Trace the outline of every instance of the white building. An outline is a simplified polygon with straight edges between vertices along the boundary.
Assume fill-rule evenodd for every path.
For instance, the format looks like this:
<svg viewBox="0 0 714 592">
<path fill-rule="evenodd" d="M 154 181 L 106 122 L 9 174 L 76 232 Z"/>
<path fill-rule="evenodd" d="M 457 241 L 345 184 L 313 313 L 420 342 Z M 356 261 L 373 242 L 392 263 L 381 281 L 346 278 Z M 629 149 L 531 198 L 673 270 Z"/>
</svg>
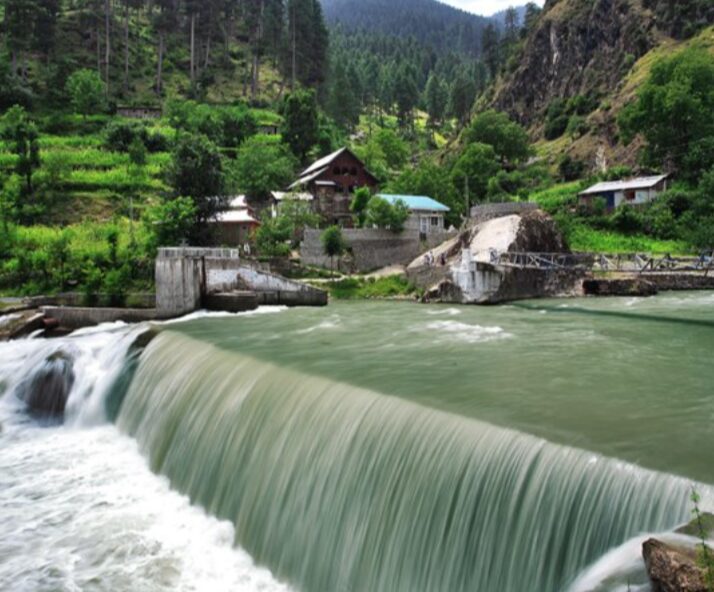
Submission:
<svg viewBox="0 0 714 592">
<path fill-rule="evenodd" d="M 445 232 L 445 216 L 451 209 L 430 197 L 422 196 L 379 194 L 380 197 L 393 205 L 398 201 L 404 202 L 409 210 L 410 215 L 405 224 L 406 229 L 418 230 L 422 235 L 439 234 Z"/>
<path fill-rule="evenodd" d="M 624 204 L 635 205 L 643 205 L 652 201 L 661 193 L 668 189 L 669 174 L 655 176 L 641 177 L 632 179 L 609 182 L 602 182 L 592 186 L 579 194 L 580 203 L 587 206 L 592 205 L 595 199 L 603 199 L 607 210 L 611 211 Z"/>
</svg>

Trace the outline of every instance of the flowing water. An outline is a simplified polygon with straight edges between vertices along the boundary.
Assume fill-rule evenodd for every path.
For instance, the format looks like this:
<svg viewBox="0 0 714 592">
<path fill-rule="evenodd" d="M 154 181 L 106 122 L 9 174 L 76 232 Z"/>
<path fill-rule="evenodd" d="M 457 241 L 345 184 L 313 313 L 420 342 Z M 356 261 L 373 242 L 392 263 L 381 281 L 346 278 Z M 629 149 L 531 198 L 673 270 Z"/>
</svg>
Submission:
<svg viewBox="0 0 714 592">
<path fill-rule="evenodd" d="M 110 326 L 53 341 L 32 340 L 0 346 L 0 515 L 0 590 L 209 590 L 394 591 L 600 591 L 649 590 L 639 557 L 641 541 L 650 533 L 664 533 L 689 520 L 691 485 L 703 495 L 703 507 L 714 510 L 714 365 L 714 294 L 693 292 L 647 299 L 547 300 L 494 308 L 436 307 L 389 303 L 333 304 L 328 309 L 264 310 L 275 314 L 207 315 L 165 325 L 140 355 L 130 346 L 145 327 Z M 65 425 L 45 425 L 29 416 L 14 394 L 59 351 L 75 361 Z"/>
</svg>

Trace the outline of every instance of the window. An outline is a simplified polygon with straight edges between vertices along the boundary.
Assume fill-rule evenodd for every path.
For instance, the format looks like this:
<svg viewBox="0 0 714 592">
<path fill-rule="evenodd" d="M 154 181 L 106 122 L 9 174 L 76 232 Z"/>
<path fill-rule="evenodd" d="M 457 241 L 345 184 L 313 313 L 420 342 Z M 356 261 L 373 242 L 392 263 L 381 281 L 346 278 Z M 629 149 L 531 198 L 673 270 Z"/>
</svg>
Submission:
<svg viewBox="0 0 714 592">
<path fill-rule="evenodd" d="M 338 167 L 334 167 L 333 170 L 333 174 L 335 175 L 339 175 L 340 173 L 340 168 Z"/>
<path fill-rule="evenodd" d="M 420 217 L 420 232 L 423 234 L 427 233 L 429 229 L 429 219 L 425 217 Z"/>
<path fill-rule="evenodd" d="M 431 226 L 436 227 L 434 226 L 439 226 L 439 217 L 431 217 Z"/>
<path fill-rule="evenodd" d="M 356 167 L 352 167 L 350 173 L 353 176 L 357 176 L 357 169 Z"/>
</svg>

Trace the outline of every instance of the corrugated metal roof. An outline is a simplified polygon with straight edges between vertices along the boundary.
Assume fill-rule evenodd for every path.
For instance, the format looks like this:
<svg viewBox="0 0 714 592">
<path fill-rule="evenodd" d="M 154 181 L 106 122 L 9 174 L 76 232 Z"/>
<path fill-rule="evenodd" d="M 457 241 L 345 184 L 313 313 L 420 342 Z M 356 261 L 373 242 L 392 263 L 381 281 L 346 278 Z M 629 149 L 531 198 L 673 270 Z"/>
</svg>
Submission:
<svg viewBox="0 0 714 592">
<path fill-rule="evenodd" d="M 304 192 L 291 192 L 273 191 L 272 194 L 273 198 L 277 201 L 291 200 L 302 201 L 311 201 L 315 198 L 310 193 Z"/>
<path fill-rule="evenodd" d="M 309 174 L 301 176 L 298 180 L 289 186 L 289 189 L 291 189 L 302 186 L 307 184 L 314 179 L 318 177 L 326 171 L 328 170 L 329 166 L 328 167 L 324 167 Z"/>
<path fill-rule="evenodd" d="M 251 215 L 247 209 L 239 209 L 235 210 L 229 210 L 221 213 L 216 216 L 216 223 L 236 223 L 255 224 L 259 224 L 259 221 Z"/>
<path fill-rule="evenodd" d="M 429 211 L 437 211 L 446 212 L 450 211 L 450 208 L 431 198 L 426 196 L 397 195 L 391 194 L 379 194 L 379 196 L 393 205 L 398 201 L 403 201 L 410 210 Z"/>
<path fill-rule="evenodd" d="M 609 182 L 602 182 L 592 186 L 584 191 L 579 195 L 588 195 L 619 191 L 643 189 L 648 189 L 653 187 L 670 176 L 668 174 L 654 176 L 642 177 L 629 180 L 624 180 Z"/>
<path fill-rule="evenodd" d="M 327 167 L 334 160 L 345 151 L 348 149 L 344 147 L 318 160 L 311 165 L 300 174 L 301 178 L 309 175 L 315 171 Z"/>
</svg>

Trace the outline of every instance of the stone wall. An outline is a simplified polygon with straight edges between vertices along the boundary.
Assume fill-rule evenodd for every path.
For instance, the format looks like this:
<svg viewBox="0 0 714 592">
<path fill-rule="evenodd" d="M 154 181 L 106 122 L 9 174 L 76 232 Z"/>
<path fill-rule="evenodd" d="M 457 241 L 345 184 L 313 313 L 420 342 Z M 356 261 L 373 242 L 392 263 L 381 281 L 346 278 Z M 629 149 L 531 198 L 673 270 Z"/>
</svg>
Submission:
<svg viewBox="0 0 714 592">
<path fill-rule="evenodd" d="M 407 265 L 433 245 L 439 244 L 453 235 L 446 234 L 429 236 L 429 244 L 422 244 L 418 231 L 406 230 L 397 234 L 388 230 L 374 229 L 342 229 L 343 236 L 351 252 L 350 256 L 343 258 L 339 263 L 339 269 L 343 271 L 366 272 L 392 265 Z M 325 256 L 321 239 L 322 230 L 306 229 L 304 239 L 301 245 L 301 259 L 303 264 L 330 268 L 330 257 Z"/>
<path fill-rule="evenodd" d="M 496 218 L 513 215 L 519 215 L 540 209 L 537 204 L 528 202 L 505 202 L 503 203 L 494 203 L 484 204 L 472 207 L 470 213 L 470 217 L 480 222 Z"/>
</svg>

